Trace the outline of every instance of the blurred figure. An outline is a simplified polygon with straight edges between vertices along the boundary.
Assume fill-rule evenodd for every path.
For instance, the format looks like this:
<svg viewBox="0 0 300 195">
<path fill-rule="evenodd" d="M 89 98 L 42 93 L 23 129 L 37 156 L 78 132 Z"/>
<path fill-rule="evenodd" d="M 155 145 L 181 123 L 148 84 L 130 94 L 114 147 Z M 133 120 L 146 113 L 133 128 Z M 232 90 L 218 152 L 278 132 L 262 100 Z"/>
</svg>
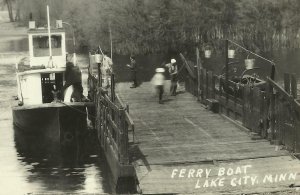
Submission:
<svg viewBox="0 0 300 195">
<path fill-rule="evenodd" d="M 178 77 L 177 79 L 178 70 L 177 66 L 176 61 L 175 59 L 171 59 L 171 63 L 166 64 L 165 66 L 168 68 L 171 79 L 170 95 L 173 96 L 177 95 L 176 94 L 177 85 Z"/>
<path fill-rule="evenodd" d="M 163 102 L 162 97 L 164 92 L 164 88 L 165 76 L 162 74 L 165 72 L 164 68 L 158 68 L 156 69 L 156 73 L 153 77 L 151 81 L 152 84 L 155 85 L 157 92 L 159 96 L 159 104 L 162 104 Z"/>
<path fill-rule="evenodd" d="M 113 67 L 112 69 L 113 64 L 112 60 L 108 56 L 104 54 L 102 60 L 102 65 L 101 70 L 103 82 L 103 87 L 108 88 L 111 86 L 111 76 L 113 72 Z"/>
<path fill-rule="evenodd" d="M 82 79 L 82 75 L 81 71 L 78 66 L 73 66 L 75 65 L 71 62 L 67 62 L 66 66 L 65 77 L 65 81 L 66 81 L 63 87 L 64 101 L 67 102 L 75 102 L 86 101 L 86 99 L 83 95 Z"/>
<path fill-rule="evenodd" d="M 130 56 L 130 62 L 131 60 L 130 64 L 127 64 L 127 67 L 129 67 L 131 71 L 131 78 L 133 83 L 131 87 L 129 88 L 136 88 L 137 86 L 137 66 L 135 56 Z"/>
</svg>

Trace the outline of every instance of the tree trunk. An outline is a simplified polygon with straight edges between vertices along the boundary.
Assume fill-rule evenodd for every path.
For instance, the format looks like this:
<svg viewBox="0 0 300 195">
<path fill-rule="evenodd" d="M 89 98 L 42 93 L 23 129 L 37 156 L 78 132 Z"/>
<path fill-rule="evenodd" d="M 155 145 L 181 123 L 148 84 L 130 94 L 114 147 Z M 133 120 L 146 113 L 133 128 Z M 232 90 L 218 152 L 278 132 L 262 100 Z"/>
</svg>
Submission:
<svg viewBox="0 0 300 195">
<path fill-rule="evenodd" d="M 10 22 L 14 22 L 14 20 L 12 6 L 11 0 L 5 0 L 6 2 L 7 7 L 9 16 Z"/>
</svg>

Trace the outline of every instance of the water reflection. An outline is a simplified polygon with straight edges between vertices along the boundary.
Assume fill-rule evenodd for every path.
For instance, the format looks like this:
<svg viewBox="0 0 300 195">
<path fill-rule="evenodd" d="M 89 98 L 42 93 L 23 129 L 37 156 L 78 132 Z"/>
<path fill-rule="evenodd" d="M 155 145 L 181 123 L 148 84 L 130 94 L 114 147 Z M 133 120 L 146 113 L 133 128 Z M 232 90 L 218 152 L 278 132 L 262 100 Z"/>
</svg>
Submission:
<svg viewBox="0 0 300 195">
<path fill-rule="evenodd" d="M 95 140 L 96 136 L 91 130 L 86 138 L 88 144 L 81 145 L 80 148 L 75 148 L 67 150 L 61 150 L 60 147 L 54 147 L 41 137 L 33 135 L 26 135 L 18 128 L 14 126 L 14 133 L 15 146 L 17 153 L 19 164 L 25 169 L 26 183 L 31 184 L 34 188 L 34 192 L 54 192 L 91 193 L 112 193 L 112 186 L 110 178 L 110 173 L 108 170 L 108 166 L 102 153 L 97 152 L 98 148 Z M 28 193 L 27 189 L 23 189 Z M 76 150 L 75 152 L 71 150 Z"/>
</svg>

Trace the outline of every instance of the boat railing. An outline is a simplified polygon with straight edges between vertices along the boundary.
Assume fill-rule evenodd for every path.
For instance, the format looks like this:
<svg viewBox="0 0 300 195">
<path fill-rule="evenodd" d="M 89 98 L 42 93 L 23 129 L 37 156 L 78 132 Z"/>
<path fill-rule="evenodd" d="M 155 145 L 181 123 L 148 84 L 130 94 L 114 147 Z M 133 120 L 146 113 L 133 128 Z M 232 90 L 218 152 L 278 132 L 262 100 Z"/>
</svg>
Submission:
<svg viewBox="0 0 300 195">
<path fill-rule="evenodd" d="M 134 131 L 134 123 L 129 113 L 129 107 L 123 103 L 117 93 L 111 92 L 105 88 L 99 85 L 99 80 L 95 74 L 93 74 L 91 66 L 89 66 L 88 87 L 89 85 L 89 96 L 95 103 L 95 127 L 97 130 L 98 139 L 104 149 L 111 149 L 115 155 L 115 158 L 122 164 L 129 164 L 129 142 L 128 131 Z M 112 81 L 114 78 L 112 75 Z"/>
<path fill-rule="evenodd" d="M 300 149 L 300 134 L 298 130 L 300 129 L 300 105 L 297 99 L 297 82 L 294 74 L 285 74 L 284 81 L 284 88 L 270 78 L 267 79 L 265 87 L 263 88 L 252 83 L 244 84 L 234 82 L 230 80 L 226 81 L 224 77 L 216 75 L 211 71 L 202 68 L 198 71 L 196 66 L 195 69 L 196 79 L 187 74 L 185 82 L 186 90 L 196 96 L 198 100 L 212 110 L 220 113 L 232 119 L 241 125 L 247 128 L 253 133 L 261 137 L 269 140 L 273 143 L 282 144 L 291 151 L 299 153 Z"/>
</svg>

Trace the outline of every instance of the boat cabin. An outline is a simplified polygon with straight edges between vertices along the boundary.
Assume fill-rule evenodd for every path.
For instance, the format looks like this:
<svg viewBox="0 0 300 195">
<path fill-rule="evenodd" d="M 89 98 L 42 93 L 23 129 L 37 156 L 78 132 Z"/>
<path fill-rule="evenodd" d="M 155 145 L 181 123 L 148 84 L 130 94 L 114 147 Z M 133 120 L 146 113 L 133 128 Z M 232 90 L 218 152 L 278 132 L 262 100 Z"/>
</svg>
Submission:
<svg viewBox="0 0 300 195">
<path fill-rule="evenodd" d="M 66 43 L 65 32 L 61 25 L 59 28 L 51 28 L 50 34 L 51 36 L 51 42 L 49 45 L 49 33 L 47 28 L 35 28 L 35 25 L 31 24 L 28 31 L 29 49 L 29 64 L 25 70 L 19 69 L 17 73 L 18 97 L 22 105 L 34 105 L 48 103 L 62 98 L 58 92 L 61 91 L 65 82 L 66 58 Z"/>
<path fill-rule="evenodd" d="M 28 31 L 29 49 L 29 53 L 30 67 L 39 66 L 45 66 L 46 68 L 51 66 L 58 67 L 65 67 L 66 65 L 66 52 L 65 37 L 65 33 L 64 29 L 60 28 L 51 29 L 51 45 L 52 57 L 52 61 L 53 62 L 49 61 L 50 56 L 49 45 L 49 39 L 48 32 L 46 28 L 35 28 L 33 29 L 29 29 Z M 54 63 L 52 64 L 49 63 Z"/>
</svg>

